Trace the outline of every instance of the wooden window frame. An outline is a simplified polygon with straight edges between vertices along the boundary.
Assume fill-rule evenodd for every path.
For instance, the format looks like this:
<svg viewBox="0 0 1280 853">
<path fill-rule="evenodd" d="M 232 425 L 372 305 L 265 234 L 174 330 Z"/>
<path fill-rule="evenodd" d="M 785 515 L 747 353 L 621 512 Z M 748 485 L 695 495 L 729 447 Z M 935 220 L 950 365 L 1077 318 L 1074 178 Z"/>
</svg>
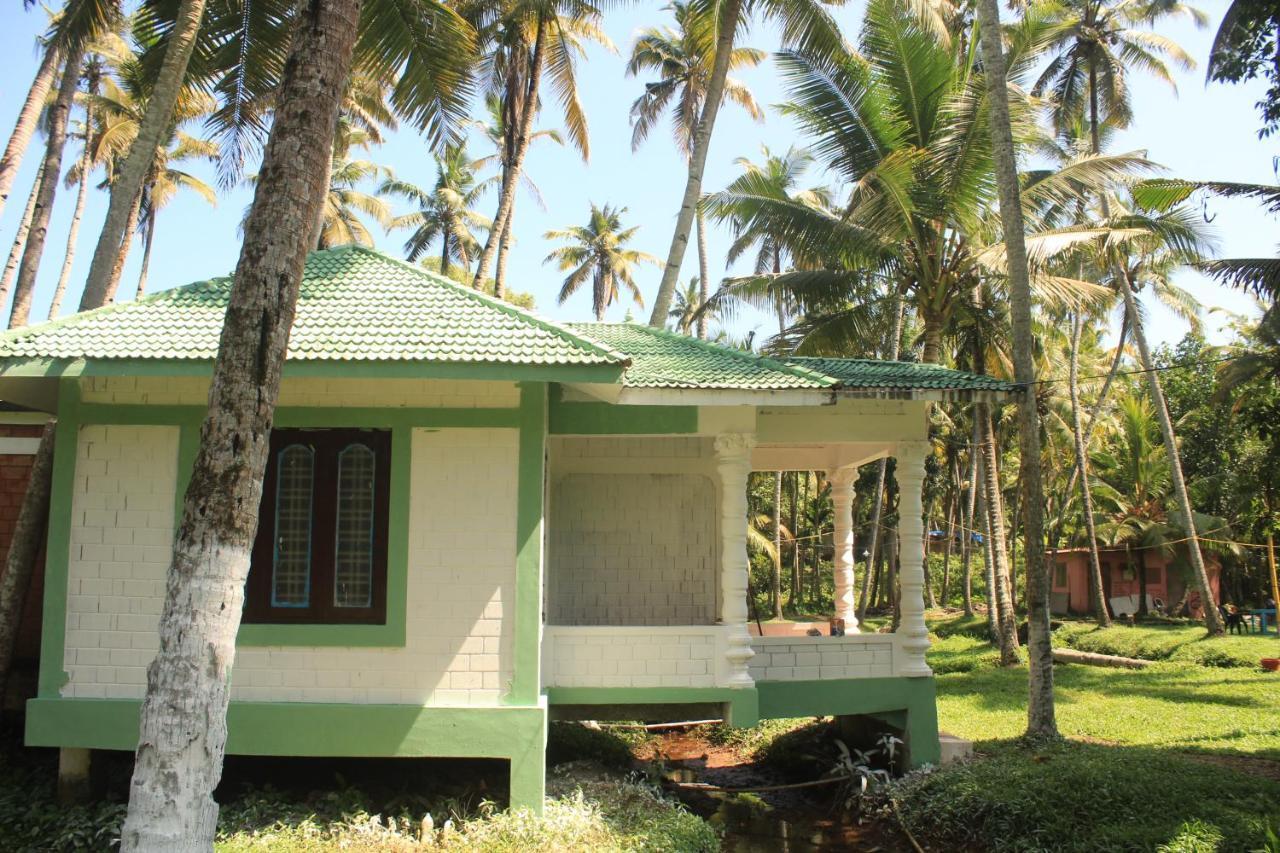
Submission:
<svg viewBox="0 0 1280 853">
<path fill-rule="evenodd" d="M 259 513 L 259 529 L 252 551 L 242 621 L 247 624 L 380 625 L 386 624 L 388 539 L 390 502 L 391 432 L 387 430 L 350 428 L 334 429 L 285 428 L 273 430 Z M 338 607 L 334 602 L 338 468 L 341 452 L 353 444 L 363 444 L 375 453 L 373 568 L 371 604 L 367 607 Z M 272 606 L 277 475 L 279 452 L 296 443 L 312 448 L 314 458 L 310 579 L 310 599 L 307 606 Z"/>
</svg>

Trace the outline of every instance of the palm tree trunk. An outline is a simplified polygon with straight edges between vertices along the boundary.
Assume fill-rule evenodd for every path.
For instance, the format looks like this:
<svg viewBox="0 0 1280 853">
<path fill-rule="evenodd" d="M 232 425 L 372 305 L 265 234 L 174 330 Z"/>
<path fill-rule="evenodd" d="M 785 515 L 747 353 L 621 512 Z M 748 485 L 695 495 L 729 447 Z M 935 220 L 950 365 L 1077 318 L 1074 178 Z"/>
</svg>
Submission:
<svg viewBox="0 0 1280 853">
<path fill-rule="evenodd" d="M 56 318 L 65 294 L 74 262 L 80 227 L 87 198 L 88 182 L 89 174 L 92 168 L 92 147 L 87 137 L 80 165 L 80 178 L 75 209 L 69 228 L 64 260 L 49 309 L 48 319 Z M 87 128 L 91 125 L 92 119 L 91 107 L 86 107 L 85 123 Z"/>
<path fill-rule="evenodd" d="M 441 243 L 440 268 L 441 275 L 447 277 L 450 269 L 449 258 L 449 243 L 451 236 L 447 227 L 441 231 Z"/>
<path fill-rule="evenodd" d="M 1267 547 L 1267 555 L 1272 591 L 1272 602 L 1278 607 L 1280 607 L 1280 580 L 1277 573 L 1277 564 L 1274 539 L 1272 534 L 1268 532 L 1266 541 Z M 1280 615 L 1280 610 L 1272 616 Z"/>
<path fill-rule="evenodd" d="M 884 495 L 887 473 L 888 458 L 881 458 L 877 465 L 877 478 L 874 492 L 875 504 L 871 521 L 871 537 L 869 550 L 874 554 L 879 552 L 884 503 Z M 894 324 L 889 345 L 889 359 L 895 361 L 899 358 L 904 318 L 904 302 L 900 289 L 896 292 L 893 307 Z M 857 615 L 858 620 L 863 621 L 868 601 L 865 586 L 860 597 Z"/>
<path fill-rule="evenodd" d="M 144 228 L 143 241 L 144 252 L 139 277 L 135 294 L 135 300 L 139 299 L 145 294 L 154 234 L 156 223 L 156 212 L 153 207 L 148 221 Z"/>
<path fill-rule="evenodd" d="M 995 627 L 1001 655 L 1001 666 L 1011 666 L 1019 663 L 1017 649 L 1019 645 L 1013 604 L 1010 593 L 1010 573 L 1005 541 L 1005 516 L 999 480 L 998 452 L 989 404 L 979 402 L 975 407 L 981 430 L 981 446 L 984 459 L 984 489 L 991 543 L 989 552 L 991 556 L 990 576 L 992 581 L 991 598 L 995 606 Z"/>
<path fill-rule="evenodd" d="M 0 213 L 4 209 L 24 155 L 36 129 L 49 92 L 56 75 L 61 54 L 59 48 L 53 45 L 48 45 L 19 114 L 16 124 L 3 153 L 0 157 Z"/>
<path fill-rule="evenodd" d="M 1138 593 L 1137 616 L 1144 617 L 1148 615 L 1149 611 L 1146 603 L 1148 574 L 1148 568 L 1146 558 L 1146 550 L 1142 548 L 1137 548 L 1137 571 Z"/>
<path fill-rule="evenodd" d="M 1183 524 L 1183 530 L 1197 588 L 1200 594 L 1209 635 L 1224 634 L 1224 628 L 1210 584 L 1200 547 L 1191 503 L 1184 476 L 1174 428 L 1158 373 L 1155 368 L 1133 291 L 1126 276 L 1120 274 L 1118 281 L 1129 318 L 1130 327 L 1141 358 L 1152 403 L 1159 421 L 1170 468 L 1171 483 Z"/>
<path fill-rule="evenodd" d="M 706 304 L 709 294 L 709 263 L 706 234 L 705 215 L 699 207 L 696 217 L 696 231 L 699 267 L 699 307 Z M 707 319 L 704 312 L 699 312 L 697 322 L 697 338 L 706 340 L 707 334 Z"/>
<path fill-rule="evenodd" d="M 983 525 L 984 541 L 984 572 L 985 594 L 987 609 L 987 623 L 991 642 L 998 647 L 1000 644 L 999 609 L 997 605 L 994 567 L 996 562 L 994 555 L 995 536 L 991 524 L 991 515 L 987 507 L 985 483 L 985 458 L 980 462 L 979 475 L 982 479 L 978 504 L 978 510 Z"/>
<path fill-rule="evenodd" d="M 361 0 L 319 0 L 301 7 L 238 263 L 212 379 L 209 403 L 175 541 L 159 629 L 160 651 L 149 668 L 127 816 L 122 831 L 122 852 L 212 849 L 218 809 L 211 795 L 220 777 L 225 749 L 229 682 L 241 612 L 281 372 L 307 253 L 312 244 L 317 213 L 324 201 L 335 126 L 357 34 Z"/>
<path fill-rule="evenodd" d="M 1095 525 L 1094 507 L 1088 473 L 1088 460 L 1081 419 L 1079 393 L 1079 350 L 1082 328 L 1082 319 L 1078 311 L 1073 313 L 1069 357 L 1069 380 L 1068 384 L 1072 419 L 1072 430 L 1076 460 L 1076 471 L 1079 479 L 1090 566 L 1089 585 L 1096 620 L 1100 627 L 1110 627 L 1111 619 L 1102 592 L 1102 574 Z"/>
<path fill-rule="evenodd" d="M 970 446 L 970 460 L 967 496 L 963 527 L 962 552 L 963 600 L 964 615 L 971 618 L 974 614 L 972 595 L 972 581 L 971 560 L 977 496 L 979 492 L 977 486 L 980 457 L 978 450 L 979 439 L 978 424 L 975 416 Z"/>
<path fill-rule="evenodd" d="M 789 604 L 794 609 L 798 608 L 800 604 L 799 594 L 800 580 L 800 532 L 798 524 L 799 484 L 799 471 L 792 471 L 790 479 L 791 483 L 790 494 L 791 499 L 790 510 L 790 522 L 793 539 L 792 543 L 791 580 L 789 595 Z"/>
<path fill-rule="evenodd" d="M 131 232 L 128 226 L 131 206 L 153 167 L 157 150 L 171 121 L 176 101 L 182 88 L 188 65 L 200 28 L 206 0 L 180 0 L 174 24 L 170 32 L 162 63 L 136 136 L 112 189 L 107 215 L 95 249 L 79 310 L 110 302 L 111 281 L 118 259 Z M 326 164 L 324 175 L 330 171 Z"/>
<path fill-rule="evenodd" d="M 1089 412 L 1083 431 L 1083 440 L 1086 448 L 1090 442 L 1098 421 L 1098 417 L 1118 374 L 1123 358 L 1125 342 L 1128 336 L 1128 312 L 1122 312 L 1121 319 L 1121 325 L 1113 358 L 1108 374 L 1100 391 Z M 1078 467 L 1073 467 L 1070 480 L 1064 493 L 1069 495 L 1074 490 L 1079 473 Z"/>
<path fill-rule="evenodd" d="M 779 471 L 775 474 L 773 495 L 774 499 L 773 510 L 773 522 L 774 544 L 773 566 L 771 576 L 771 598 L 773 619 L 779 620 L 783 619 L 781 592 L 781 577 L 782 543 L 781 524 L 782 502 L 782 484 L 783 472 Z"/>
<path fill-rule="evenodd" d="M 1028 498 L 1024 502 L 1024 544 L 1028 589 L 1029 702 L 1027 735 L 1035 737 L 1058 737 L 1054 704 L 1048 565 L 1044 557 L 1043 491 L 1039 434 L 1039 419 L 1034 391 L 1035 373 L 1031 297 L 1019 184 L 1008 104 L 1007 72 L 1002 48 L 998 0 L 978 0 L 976 7 L 989 104 L 993 154 L 999 191 L 1001 223 L 1006 247 L 1015 378 L 1023 390 L 1018 399 L 1019 440 L 1021 477 Z"/>
<path fill-rule="evenodd" d="M 663 327 L 666 323 L 697 207 L 702 194 L 701 186 L 711 135 L 723 97 L 724 87 L 742 7 L 742 0 L 727 0 L 720 8 L 714 61 L 707 82 L 703 106 L 689 159 L 687 180 L 671 244 L 649 323 L 653 327 Z"/>
<path fill-rule="evenodd" d="M 48 131 L 45 157 L 36 204 L 14 288 L 14 301 L 10 319 L 10 328 L 25 326 L 28 321 L 37 276 L 48 234 L 48 228 L 59 182 L 70 113 L 75 95 L 79 87 L 83 48 L 81 44 L 74 44 L 65 50 L 66 59 L 56 101 L 50 108 L 47 123 Z"/>
<path fill-rule="evenodd" d="M 524 161 L 532 138 L 532 128 L 537 111 L 539 85 L 545 58 L 545 42 L 547 35 L 548 23 L 545 17 L 539 16 L 523 112 L 512 158 L 510 169 L 504 171 L 498 209 L 494 218 L 493 225 L 479 259 L 473 283 L 473 288 L 480 289 L 497 250 L 502 233 L 507 226 Z"/>
<path fill-rule="evenodd" d="M 506 294 L 506 273 L 509 250 L 511 246 L 517 197 L 513 195 L 511 201 L 511 206 L 500 238 L 495 269 L 495 283 L 494 296 L 499 299 L 504 299 Z"/>
<path fill-rule="evenodd" d="M 956 517 L 958 498 L 958 472 L 956 462 L 953 458 L 952 463 L 952 477 L 953 489 L 948 497 L 947 504 L 946 520 L 945 524 L 947 537 L 944 548 L 942 579 L 940 595 L 944 607 L 949 607 L 950 578 L 950 571 L 954 540 L 956 532 Z"/>
<path fill-rule="evenodd" d="M 126 225 L 126 230 L 123 244 L 115 259 L 107 289 L 103 295 L 104 305 L 114 302 L 130 251 L 141 213 L 142 194 L 141 190 L 133 203 Z M 87 310 L 82 301 L 81 310 Z"/>
<path fill-rule="evenodd" d="M 19 224 L 12 247 L 0 279 L 0 308 L 4 305 L 8 298 L 14 282 L 30 228 L 43 179 L 44 167 L 42 163 L 28 197 L 28 201 Z"/>
</svg>

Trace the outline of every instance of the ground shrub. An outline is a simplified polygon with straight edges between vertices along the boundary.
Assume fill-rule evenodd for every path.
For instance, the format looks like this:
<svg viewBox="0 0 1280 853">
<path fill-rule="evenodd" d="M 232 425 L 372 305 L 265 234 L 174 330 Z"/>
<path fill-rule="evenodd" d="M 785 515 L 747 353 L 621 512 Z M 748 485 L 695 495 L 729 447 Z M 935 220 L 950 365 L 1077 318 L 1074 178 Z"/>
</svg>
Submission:
<svg viewBox="0 0 1280 853">
<path fill-rule="evenodd" d="M 999 653 L 986 637 L 977 638 L 967 633 L 955 633 L 934 639 L 927 654 L 927 660 L 935 674 L 965 673 L 998 665 Z"/>
<path fill-rule="evenodd" d="M 941 846 L 965 846 L 979 838 L 994 851 L 1108 851 L 1112 850 L 1231 851 L 1257 849 L 1265 840 L 1267 813 L 1280 810 L 1280 784 L 1198 763 L 1159 750 L 1070 743 L 1031 751 L 1009 743 L 990 746 L 990 756 L 902 780 L 891 789 L 905 823 L 914 833 Z"/>
<path fill-rule="evenodd" d="M 939 638 L 947 638 L 955 636 L 964 636 L 985 641 L 990 641 L 990 632 L 986 617 L 982 615 L 965 616 L 963 613 L 957 614 L 946 613 L 939 616 L 940 611 L 932 614 L 929 623 L 930 631 Z"/>
</svg>

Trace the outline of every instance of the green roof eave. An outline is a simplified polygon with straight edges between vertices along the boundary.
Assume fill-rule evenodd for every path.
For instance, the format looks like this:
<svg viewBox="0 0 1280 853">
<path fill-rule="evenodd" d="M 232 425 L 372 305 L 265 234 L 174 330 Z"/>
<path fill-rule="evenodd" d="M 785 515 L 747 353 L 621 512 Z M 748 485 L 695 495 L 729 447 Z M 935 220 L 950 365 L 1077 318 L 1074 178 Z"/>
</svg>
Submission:
<svg viewBox="0 0 1280 853">
<path fill-rule="evenodd" d="M 618 383 L 625 369 L 624 364 L 512 364 L 488 362 L 357 361 L 322 360 L 285 361 L 283 372 L 284 378 L 394 378 L 511 381 L 539 381 L 569 383 Z M 212 376 L 213 361 L 202 360 L 123 359 L 0 359 L 0 378 L 39 378 L 85 376 L 155 376 L 159 377 Z"/>
</svg>

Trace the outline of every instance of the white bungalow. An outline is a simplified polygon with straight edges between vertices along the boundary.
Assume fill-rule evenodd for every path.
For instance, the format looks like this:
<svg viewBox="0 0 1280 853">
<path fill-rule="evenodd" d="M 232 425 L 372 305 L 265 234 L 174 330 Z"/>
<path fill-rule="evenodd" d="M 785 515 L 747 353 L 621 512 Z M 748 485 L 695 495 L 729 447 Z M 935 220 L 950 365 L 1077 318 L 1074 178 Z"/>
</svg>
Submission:
<svg viewBox="0 0 1280 853">
<path fill-rule="evenodd" d="M 770 359 L 631 324 L 557 325 L 370 250 L 344 248 L 315 253 L 308 262 L 281 393 L 232 686 L 228 748 L 231 753 L 321 756 L 471 756 L 509 759 L 512 803 L 541 808 L 548 718 L 722 714 L 735 725 L 803 715 L 878 715 L 905 731 L 912 765 L 938 761 L 934 681 L 925 660 L 921 509 L 928 400 L 1008 393 L 999 381 L 933 367 L 855 360 Z M 175 518 L 195 451 L 230 280 L 218 278 L 0 337 L 0 398 L 58 416 L 38 696 L 27 705 L 27 743 L 62 747 L 66 772 L 83 767 L 90 749 L 133 750 L 146 669 L 154 654 Z M 825 470 L 834 491 L 836 612 L 848 628 L 846 636 L 752 637 L 748 629 L 745 515 L 749 471 Z M 896 456 L 901 499 L 901 626 L 897 634 L 859 633 L 854 611 L 851 505 L 857 466 Z"/>
</svg>

